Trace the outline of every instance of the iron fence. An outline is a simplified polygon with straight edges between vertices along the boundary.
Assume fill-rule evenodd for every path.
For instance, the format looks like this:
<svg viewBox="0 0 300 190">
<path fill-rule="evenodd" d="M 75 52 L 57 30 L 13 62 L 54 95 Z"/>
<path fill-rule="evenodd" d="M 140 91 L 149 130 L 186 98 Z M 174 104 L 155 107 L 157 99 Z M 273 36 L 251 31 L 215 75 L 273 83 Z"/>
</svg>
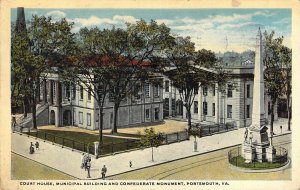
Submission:
<svg viewBox="0 0 300 190">
<path fill-rule="evenodd" d="M 237 129 L 236 123 L 234 122 L 229 122 L 225 124 L 220 124 L 206 125 L 202 125 L 198 124 L 195 126 L 200 128 L 200 137 L 209 136 L 222 132 L 231 131 L 229 130 Z"/>
<path fill-rule="evenodd" d="M 274 147 L 275 149 L 275 156 L 272 162 L 268 162 L 267 157 L 267 153 L 263 153 L 255 154 L 255 156 L 254 160 L 248 163 L 244 162 L 246 161 L 244 157 L 243 158 L 243 153 L 241 147 L 238 147 L 233 149 L 228 152 L 228 162 L 233 165 L 239 167 L 254 169 L 268 169 L 277 168 L 285 165 L 288 161 L 288 152 L 285 148 L 278 146 L 279 147 Z"/>
</svg>

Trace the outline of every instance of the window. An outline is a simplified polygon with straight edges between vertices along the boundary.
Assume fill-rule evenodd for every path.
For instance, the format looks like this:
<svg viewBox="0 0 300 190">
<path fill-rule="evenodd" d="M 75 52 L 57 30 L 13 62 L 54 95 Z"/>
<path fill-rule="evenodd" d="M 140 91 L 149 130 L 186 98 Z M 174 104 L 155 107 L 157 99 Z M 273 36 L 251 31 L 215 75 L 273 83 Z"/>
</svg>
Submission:
<svg viewBox="0 0 300 190">
<path fill-rule="evenodd" d="M 165 81 L 165 92 L 169 92 L 169 81 Z"/>
<path fill-rule="evenodd" d="M 246 95 L 247 93 L 247 98 L 250 98 L 250 84 L 247 84 L 247 88 Z"/>
<path fill-rule="evenodd" d="M 66 98 L 68 98 L 69 100 L 70 96 L 70 88 L 69 84 L 65 84 L 65 92 Z"/>
<path fill-rule="evenodd" d="M 83 112 L 79 112 L 79 124 L 83 124 Z"/>
<path fill-rule="evenodd" d="M 159 84 L 154 84 L 153 89 L 153 96 L 155 97 L 159 97 Z"/>
<path fill-rule="evenodd" d="M 89 113 L 87 113 L 87 126 L 91 126 L 91 114 Z"/>
<path fill-rule="evenodd" d="M 91 100 L 91 95 L 92 91 L 91 93 L 91 88 L 89 88 L 88 91 L 88 100 Z"/>
<path fill-rule="evenodd" d="M 148 109 L 146 109 L 145 115 L 146 119 L 150 119 L 150 110 Z"/>
<path fill-rule="evenodd" d="M 158 120 L 159 120 L 159 108 L 155 108 L 154 112 L 155 110 L 155 118 L 153 119 Z"/>
<path fill-rule="evenodd" d="M 250 118 L 250 105 L 247 105 L 246 110 L 247 119 L 248 118 Z"/>
<path fill-rule="evenodd" d="M 215 116 L 215 103 L 212 103 L 212 116 Z"/>
<path fill-rule="evenodd" d="M 207 86 L 203 87 L 203 96 L 207 96 L 207 87 L 205 87 Z"/>
<path fill-rule="evenodd" d="M 82 101 L 83 97 L 83 86 L 80 85 L 80 98 Z"/>
<path fill-rule="evenodd" d="M 73 87 L 72 92 L 73 90 L 72 95 L 72 99 L 74 100 L 76 97 L 76 85 L 73 85 Z"/>
<path fill-rule="evenodd" d="M 194 113 L 198 113 L 198 101 L 194 101 Z"/>
<path fill-rule="evenodd" d="M 133 93 L 134 99 L 141 99 L 140 90 L 140 84 L 136 84 L 138 85 L 135 85 L 133 90 L 134 92 Z"/>
<path fill-rule="evenodd" d="M 214 84 L 212 88 L 213 88 L 212 91 L 214 97 L 215 95 L 215 89 L 216 91 L 215 87 L 216 88 Z"/>
<path fill-rule="evenodd" d="M 146 97 L 150 97 L 150 86 L 148 82 L 144 84 L 144 93 Z"/>
<path fill-rule="evenodd" d="M 203 114 L 206 115 L 207 115 L 207 102 L 203 102 Z"/>
<path fill-rule="evenodd" d="M 227 105 L 227 118 L 232 118 L 232 105 Z"/>
<path fill-rule="evenodd" d="M 232 97 L 232 85 L 228 85 L 227 93 L 227 97 L 230 98 Z"/>
<path fill-rule="evenodd" d="M 197 95 L 198 94 L 199 86 L 197 86 L 199 85 L 195 86 L 194 90 L 194 94 Z"/>
</svg>

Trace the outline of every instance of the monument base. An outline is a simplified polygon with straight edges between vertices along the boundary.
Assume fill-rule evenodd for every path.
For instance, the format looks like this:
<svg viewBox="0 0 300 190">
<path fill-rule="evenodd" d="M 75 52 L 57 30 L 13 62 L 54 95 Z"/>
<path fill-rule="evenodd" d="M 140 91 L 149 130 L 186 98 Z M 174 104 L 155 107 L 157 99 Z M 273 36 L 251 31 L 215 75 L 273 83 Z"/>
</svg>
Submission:
<svg viewBox="0 0 300 190">
<path fill-rule="evenodd" d="M 266 158 L 268 162 L 274 162 L 275 161 L 276 153 L 276 149 L 272 146 L 268 146 L 270 147 L 266 148 Z"/>
<path fill-rule="evenodd" d="M 254 161 L 255 159 L 255 148 L 251 146 L 248 143 L 244 142 L 242 146 L 242 156 L 245 160 L 245 163 L 250 163 Z"/>
</svg>

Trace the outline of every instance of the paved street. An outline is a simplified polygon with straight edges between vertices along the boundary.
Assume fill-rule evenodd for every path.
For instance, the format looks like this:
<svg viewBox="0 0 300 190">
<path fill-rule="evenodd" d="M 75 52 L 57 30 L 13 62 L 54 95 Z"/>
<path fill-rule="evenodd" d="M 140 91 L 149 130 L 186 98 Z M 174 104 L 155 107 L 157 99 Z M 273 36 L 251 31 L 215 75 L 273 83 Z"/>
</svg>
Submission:
<svg viewBox="0 0 300 190">
<path fill-rule="evenodd" d="M 150 180 L 193 180 L 197 179 L 206 180 L 271 180 L 290 180 L 292 176 L 291 175 L 291 168 L 289 167 L 284 170 L 274 172 L 254 173 L 248 173 L 240 171 L 234 170 L 229 165 L 227 156 L 229 151 L 233 148 L 228 148 L 217 151 L 192 157 L 171 162 L 164 164 L 143 169 L 114 176 L 113 176 L 108 179 L 119 180 L 141 180 L 145 179 Z M 285 148 L 291 153 L 291 135 L 283 135 L 275 138 L 273 142 L 275 146 L 280 146 Z"/>
<path fill-rule="evenodd" d="M 198 152 L 193 152 L 193 137 L 191 140 L 158 147 L 154 149 L 154 162 L 151 161 L 151 149 L 138 150 L 97 159 L 92 158 L 91 176 L 93 180 L 101 177 L 100 171 L 102 166 L 106 165 L 108 169 L 107 176 L 111 176 L 122 173 L 159 164 L 168 162 L 182 158 L 188 157 L 239 144 L 243 141 L 243 137 L 244 129 L 241 129 L 198 139 Z M 35 138 L 24 135 L 20 135 L 15 133 L 12 136 L 12 151 L 18 154 L 53 168 L 80 179 L 87 179 L 87 172 L 80 168 L 82 157 L 82 153 L 70 150 L 66 148 L 62 148 L 51 143 L 40 141 L 40 150 L 36 151 L 33 155 L 29 155 L 29 148 L 30 142 L 36 142 Z M 274 131 L 277 135 L 281 133 L 279 126 L 283 126 L 282 133 L 288 133 L 286 125 L 279 122 L 274 127 Z M 129 167 L 129 161 L 131 160 L 133 164 L 132 168 Z"/>
</svg>

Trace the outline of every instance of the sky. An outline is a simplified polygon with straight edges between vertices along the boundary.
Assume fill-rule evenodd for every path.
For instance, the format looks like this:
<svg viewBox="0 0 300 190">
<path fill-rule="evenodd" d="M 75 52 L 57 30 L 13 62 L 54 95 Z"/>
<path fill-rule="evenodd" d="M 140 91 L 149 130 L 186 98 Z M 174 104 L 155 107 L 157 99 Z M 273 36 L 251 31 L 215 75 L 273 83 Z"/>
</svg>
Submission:
<svg viewBox="0 0 300 190">
<path fill-rule="evenodd" d="M 211 50 L 217 53 L 220 52 L 232 51 L 241 52 L 248 50 L 254 50 L 255 46 L 255 40 L 259 26 L 263 32 L 266 31 L 268 32 L 275 31 L 276 36 L 284 36 L 284 45 L 291 47 L 291 9 L 35 9 L 25 8 L 25 14 L 26 20 L 30 20 L 32 15 L 45 16 L 51 16 L 55 21 L 65 17 L 69 22 L 74 22 L 73 32 L 78 32 L 83 27 L 111 28 L 113 26 L 125 28 L 125 22 L 135 23 L 138 19 L 143 19 L 147 21 L 154 20 L 158 23 L 164 23 L 170 28 L 172 33 L 181 36 L 190 36 L 192 41 L 195 43 L 196 51 L 203 48 Z M 12 21 L 16 21 L 16 9 L 12 9 L 11 16 Z"/>
</svg>

